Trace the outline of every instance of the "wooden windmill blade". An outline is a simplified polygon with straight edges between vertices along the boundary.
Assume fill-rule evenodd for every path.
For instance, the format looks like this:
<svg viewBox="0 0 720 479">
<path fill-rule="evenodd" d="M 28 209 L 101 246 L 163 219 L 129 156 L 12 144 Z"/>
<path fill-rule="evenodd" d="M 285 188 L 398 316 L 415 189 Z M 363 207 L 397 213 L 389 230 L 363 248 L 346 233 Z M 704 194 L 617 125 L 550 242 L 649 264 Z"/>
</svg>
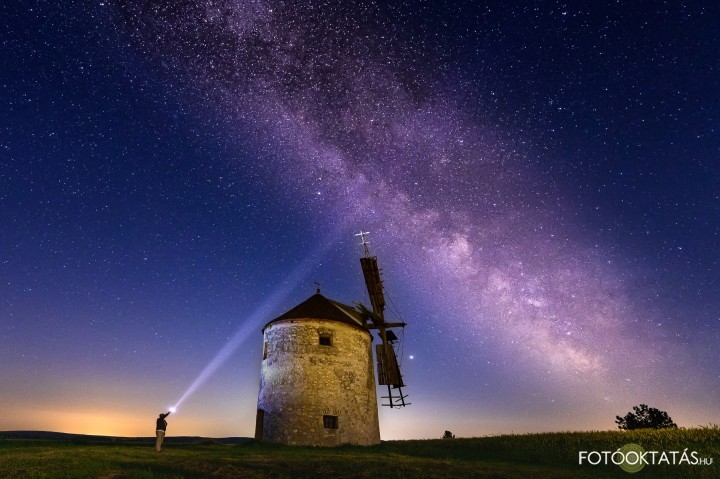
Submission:
<svg viewBox="0 0 720 479">
<path fill-rule="evenodd" d="M 376 350 L 378 377 L 378 383 L 382 385 L 386 385 L 398 388 L 405 387 L 402 377 L 395 352 L 391 343 L 388 342 L 376 345 Z"/>
<path fill-rule="evenodd" d="M 374 313 L 378 317 L 384 322 L 384 317 L 385 301 L 380 273 L 376 257 L 367 256 L 360 259 L 362 269 L 372 308 Z M 380 326 L 378 323 L 376 326 Z"/>
</svg>

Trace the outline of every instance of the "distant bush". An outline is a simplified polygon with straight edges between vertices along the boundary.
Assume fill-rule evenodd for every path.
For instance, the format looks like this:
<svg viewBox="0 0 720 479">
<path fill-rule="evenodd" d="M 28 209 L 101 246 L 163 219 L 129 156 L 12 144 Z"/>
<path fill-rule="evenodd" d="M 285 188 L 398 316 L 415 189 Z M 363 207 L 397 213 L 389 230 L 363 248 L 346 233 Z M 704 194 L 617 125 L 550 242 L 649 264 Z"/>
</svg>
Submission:
<svg viewBox="0 0 720 479">
<path fill-rule="evenodd" d="M 446 430 L 443 435 L 442 439 L 454 439 L 455 437 L 455 435 L 450 431 Z"/>
</svg>

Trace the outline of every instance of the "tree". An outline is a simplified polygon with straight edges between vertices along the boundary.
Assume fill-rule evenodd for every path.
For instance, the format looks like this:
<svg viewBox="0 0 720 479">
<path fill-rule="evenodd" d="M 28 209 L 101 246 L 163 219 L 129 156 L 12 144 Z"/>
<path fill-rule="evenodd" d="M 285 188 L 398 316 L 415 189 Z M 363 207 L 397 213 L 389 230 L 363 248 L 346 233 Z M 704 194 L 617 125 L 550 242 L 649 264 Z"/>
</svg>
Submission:
<svg viewBox="0 0 720 479">
<path fill-rule="evenodd" d="M 443 439 L 451 439 L 455 438 L 455 435 L 450 431 L 446 430 L 443 436 Z"/>
<path fill-rule="evenodd" d="M 633 407 L 634 412 L 630 412 L 623 417 L 616 416 L 616 421 L 618 428 L 624 430 L 647 429 L 660 429 L 671 428 L 676 429 L 677 425 L 671 419 L 667 412 L 652 408 L 645 404 L 641 404 Z"/>
</svg>

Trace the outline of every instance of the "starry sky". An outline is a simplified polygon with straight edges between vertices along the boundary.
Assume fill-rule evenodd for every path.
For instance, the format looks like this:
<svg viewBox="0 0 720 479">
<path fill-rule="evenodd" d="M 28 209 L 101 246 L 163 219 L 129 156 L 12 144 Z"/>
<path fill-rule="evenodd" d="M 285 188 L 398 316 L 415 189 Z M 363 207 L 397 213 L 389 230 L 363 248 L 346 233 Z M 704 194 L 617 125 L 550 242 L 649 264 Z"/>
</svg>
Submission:
<svg viewBox="0 0 720 479">
<path fill-rule="evenodd" d="M 169 435 L 253 436 L 264 324 L 314 294 L 318 281 L 324 296 L 346 303 L 368 302 L 359 263 L 358 230 L 369 231 L 370 247 L 380 263 L 389 300 L 389 318 L 407 321 L 398 350 L 411 405 L 401 410 L 380 409 L 382 439 L 439 438 L 446 429 L 460 436 L 541 431 L 615 429 L 614 419 L 641 402 L 668 412 L 680 427 L 704 425 L 720 421 L 720 263 L 720 6 L 715 2 L 636 1 L 632 2 L 372 1 L 349 2 L 237 0 L 56 2 L 32 0 L 0 3 L 0 408 L 0 430 L 46 430 L 105 435 L 152 436 L 156 415 L 183 398 L 177 414 L 169 417 Z"/>
</svg>

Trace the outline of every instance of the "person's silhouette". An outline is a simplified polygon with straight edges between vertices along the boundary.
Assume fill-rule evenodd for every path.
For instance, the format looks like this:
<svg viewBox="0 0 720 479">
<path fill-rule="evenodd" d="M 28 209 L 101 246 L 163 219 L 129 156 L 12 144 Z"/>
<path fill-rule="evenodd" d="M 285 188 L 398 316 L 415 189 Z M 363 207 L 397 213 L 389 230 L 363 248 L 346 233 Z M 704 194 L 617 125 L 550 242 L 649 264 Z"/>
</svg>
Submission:
<svg viewBox="0 0 720 479">
<path fill-rule="evenodd" d="M 164 419 L 171 413 L 169 412 L 165 413 L 161 413 L 158 418 L 156 422 L 156 452 L 161 452 L 161 447 L 165 436 L 167 425 L 167 421 Z"/>
</svg>

